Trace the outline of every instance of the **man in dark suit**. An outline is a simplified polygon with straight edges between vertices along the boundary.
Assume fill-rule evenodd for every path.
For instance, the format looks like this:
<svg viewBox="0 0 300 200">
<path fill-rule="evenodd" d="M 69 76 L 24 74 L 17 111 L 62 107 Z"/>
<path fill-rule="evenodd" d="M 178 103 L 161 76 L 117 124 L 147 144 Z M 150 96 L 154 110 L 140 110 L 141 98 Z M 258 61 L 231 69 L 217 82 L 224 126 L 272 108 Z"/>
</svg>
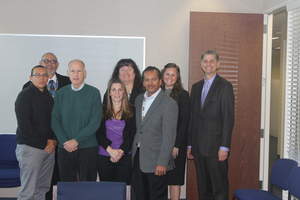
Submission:
<svg viewBox="0 0 300 200">
<path fill-rule="evenodd" d="M 143 74 L 143 84 L 147 92 L 138 96 L 135 101 L 136 113 L 136 127 L 137 131 L 134 140 L 132 153 L 134 160 L 134 165 L 132 181 L 133 195 L 132 199 L 141 200 L 168 200 L 167 185 L 167 179 L 166 172 L 174 167 L 174 164 L 171 153 L 174 146 L 176 134 L 177 125 L 178 107 L 176 102 L 161 90 L 161 75 L 159 70 L 155 67 L 150 66 L 146 68 Z"/>
<path fill-rule="evenodd" d="M 48 84 L 48 88 L 49 92 L 53 95 L 55 93 L 51 91 L 51 89 L 54 90 L 60 89 L 62 87 L 71 83 L 69 79 L 69 77 L 61 75 L 56 72 L 58 68 L 59 64 L 56 55 L 50 52 L 46 52 L 42 57 L 40 61 L 40 65 L 45 66 L 47 70 L 49 77 Z M 29 81 L 23 85 L 23 89 L 31 84 L 31 82 Z M 52 83 L 53 83 L 53 87 L 52 88 Z M 53 82 L 52 81 L 50 80 L 53 80 Z M 51 82 L 51 87 L 50 85 Z"/>
<path fill-rule="evenodd" d="M 47 87 L 48 90 L 52 96 L 53 98 L 55 95 L 55 91 L 71 83 L 69 77 L 61 75 L 55 72 L 58 70 L 59 63 L 55 54 L 48 52 L 44 54 L 43 55 L 40 61 L 40 65 L 44 66 L 46 67 L 49 78 L 48 80 Z M 55 152 L 55 163 L 53 175 L 49 192 L 46 193 L 46 200 L 52 200 L 53 198 L 53 194 L 52 196 L 53 190 L 53 185 L 56 185 L 59 180 L 59 175 L 57 161 L 57 152 Z M 23 89 L 31 85 L 31 81 L 29 81 L 23 85 Z"/>
<path fill-rule="evenodd" d="M 218 75 L 216 71 L 220 68 L 219 56 L 216 51 L 208 50 L 201 57 L 201 67 L 204 73 L 204 79 L 194 84 L 191 91 L 191 114 L 189 136 L 189 141 L 188 156 L 190 158 L 194 158 L 196 166 L 198 183 L 199 199 L 204 200 L 228 200 L 228 190 L 229 186 L 228 179 L 228 158 L 230 149 L 231 139 L 234 123 L 234 96 L 232 84 Z"/>
</svg>

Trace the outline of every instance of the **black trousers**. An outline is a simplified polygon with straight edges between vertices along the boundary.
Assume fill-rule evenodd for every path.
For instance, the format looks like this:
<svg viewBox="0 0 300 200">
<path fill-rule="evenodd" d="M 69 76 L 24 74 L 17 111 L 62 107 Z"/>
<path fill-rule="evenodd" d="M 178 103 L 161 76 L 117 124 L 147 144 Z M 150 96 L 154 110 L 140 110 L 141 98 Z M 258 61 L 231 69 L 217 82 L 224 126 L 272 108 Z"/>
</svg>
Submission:
<svg viewBox="0 0 300 200">
<path fill-rule="evenodd" d="M 131 183 L 132 189 L 132 198 L 130 199 L 139 200 L 167 200 L 168 198 L 167 180 L 167 176 L 166 175 L 162 176 L 157 176 L 153 173 L 145 173 L 141 171 L 139 161 L 139 150 L 138 150 L 135 155 L 134 159 L 134 163 L 132 179 Z"/>
<path fill-rule="evenodd" d="M 125 182 L 130 185 L 130 181 L 132 172 L 131 158 L 131 155 L 125 155 L 116 163 L 114 163 L 110 161 L 110 157 L 106 156 L 99 155 L 98 158 L 98 171 L 100 179 L 100 181 L 104 181 L 121 182 Z"/>
<path fill-rule="evenodd" d="M 197 174 L 198 186 L 199 195 L 199 199 L 204 200 L 227 200 L 229 199 L 228 192 L 229 187 L 228 176 L 228 160 L 222 161 L 218 161 L 218 157 L 195 156 L 195 161 Z"/>
<path fill-rule="evenodd" d="M 79 149 L 73 152 L 69 152 L 62 148 L 58 148 L 58 163 L 61 181 L 71 182 L 76 181 L 96 181 L 97 177 L 97 157 L 98 147 L 90 147 L 92 148 L 87 148 Z"/>
</svg>

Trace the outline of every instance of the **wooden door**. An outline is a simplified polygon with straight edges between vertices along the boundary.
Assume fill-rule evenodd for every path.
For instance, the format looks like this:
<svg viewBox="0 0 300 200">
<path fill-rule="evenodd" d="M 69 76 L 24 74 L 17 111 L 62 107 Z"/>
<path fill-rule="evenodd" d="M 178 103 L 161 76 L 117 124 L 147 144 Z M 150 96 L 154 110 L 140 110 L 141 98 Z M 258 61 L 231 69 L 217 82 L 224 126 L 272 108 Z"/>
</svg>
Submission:
<svg viewBox="0 0 300 200">
<path fill-rule="evenodd" d="M 217 50 L 220 55 L 221 67 L 218 73 L 233 84 L 235 96 L 235 125 L 232 140 L 231 153 L 229 163 L 230 199 L 235 189 L 241 188 L 259 188 L 259 156 L 260 134 L 261 96 L 262 58 L 263 30 L 263 14 L 257 14 L 216 13 L 195 12 L 191 12 L 190 19 L 190 38 L 189 61 L 189 89 L 196 82 L 203 78 L 203 74 L 200 68 L 200 57 L 201 53 L 209 49 Z M 187 200 L 198 200 L 195 169 L 193 161 L 188 161 L 187 182 Z"/>
</svg>

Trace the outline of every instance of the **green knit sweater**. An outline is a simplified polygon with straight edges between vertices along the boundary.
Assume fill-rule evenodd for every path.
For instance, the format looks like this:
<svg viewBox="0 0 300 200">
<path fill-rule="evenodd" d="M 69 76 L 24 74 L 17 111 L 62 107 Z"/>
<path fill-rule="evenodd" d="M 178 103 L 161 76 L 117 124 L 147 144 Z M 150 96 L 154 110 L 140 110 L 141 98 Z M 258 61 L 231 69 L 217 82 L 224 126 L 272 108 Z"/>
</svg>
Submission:
<svg viewBox="0 0 300 200">
<path fill-rule="evenodd" d="M 101 100 L 100 93 L 98 89 L 92 86 L 85 84 L 81 90 L 77 91 L 72 90 L 71 85 L 68 85 L 58 90 L 54 99 L 54 107 L 52 113 L 52 128 L 57 138 L 59 143 L 59 147 L 63 147 L 64 143 L 69 140 L 74 139 L 79 143 L 79 148 L 97 147 L 96 131 L 100 124 L 102 116 L 102 105 Z"/>
</svg>

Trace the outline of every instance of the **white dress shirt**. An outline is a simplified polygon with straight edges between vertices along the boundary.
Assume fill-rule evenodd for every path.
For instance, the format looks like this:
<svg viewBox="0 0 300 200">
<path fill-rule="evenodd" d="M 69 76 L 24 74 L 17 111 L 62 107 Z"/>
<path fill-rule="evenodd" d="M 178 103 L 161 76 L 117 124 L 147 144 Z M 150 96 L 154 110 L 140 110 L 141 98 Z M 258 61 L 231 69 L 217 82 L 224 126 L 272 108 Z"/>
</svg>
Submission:
<svg viewBox="0 0 300 200">
<path fill-rule="evenodd" d="M 147 91 L 145 92 L 142 106 L 142 118 L 143 120 L 146 115 L 149 109 L 153 102 L 160 92 L 161 90 L 161 88 L 159 88 L 155 93 L 150 96 L 147 96 Z"/>
</svg>

